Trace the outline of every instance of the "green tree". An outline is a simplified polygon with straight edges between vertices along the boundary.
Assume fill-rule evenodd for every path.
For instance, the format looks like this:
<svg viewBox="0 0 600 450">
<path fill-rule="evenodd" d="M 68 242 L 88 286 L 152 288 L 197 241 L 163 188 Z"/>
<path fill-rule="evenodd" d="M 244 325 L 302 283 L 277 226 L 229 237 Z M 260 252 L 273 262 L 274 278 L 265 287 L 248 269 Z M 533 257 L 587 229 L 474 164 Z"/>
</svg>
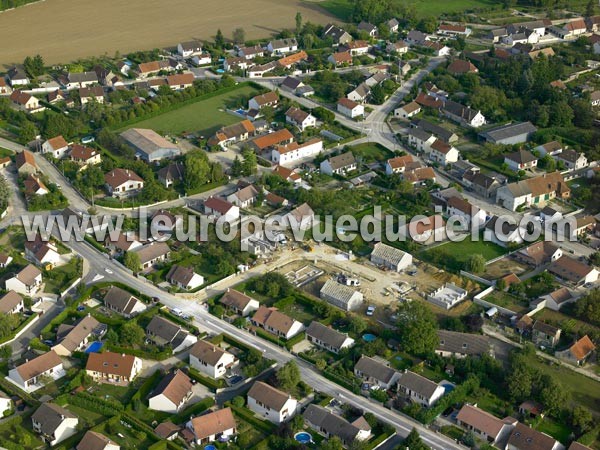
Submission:
<svg viewBox="0 0 600 450">
<path fill-rule="evenodd" d="M 542 375 L 540 383 L 543 386 L 540 392 L 540 400 L 544 405 L 548 414 L 554 414 L 567 405 L 569 397 L 567 392 L 564 387 L 555 377 L 548 375 Z"/>
<path fill-rule="evenodd" d="M 403 442 L 402 446 L 411 450 L 427 450 L 430 448 L 424 444 L 417 430 L 414 427 L 409 434 Z"/>
<path fill-rule="evenodd" d="M 592 414 L 590 410 L 581 405 L 577 405 L 573 410 L 571 420 L 572 424 L 580 430 L 580 432 L 585 433 L 590 429 L 593 422 L 593 418 Z"/>
<path fill-rule="evenodd" d="M 30 122 L 29 120 L 25 120 L 25 121 L 21 123 L 19 130 L 19 139 L 22 144 L 26 144 L 35 139 L 39 132 L 37 128 L 34 123 Z"/>
<path fill-rule="evenodd" d="M 594 0 L 589 0 L 586 6 L 586 17 L 591 17 L 595 15 L 595 11 L 596 1 Z"/>
<path fill-rule="evenodd" d="M 142 345 L 145 335 L 143 328 L 134 321 L 129 321 L 124 324 L 121 328 L 119 334 L 120 342 L 121 346 L 130 347 L 128 346 Z"/>
<path fill-rule="evenodd" d="M 362 333 L 366 330 L 368 325 L 366 320 L 363 318 L 357 315 L 352 315 L 349 326 L 352 331 L 357 334 L 361 334 Z"/>
<path fill-rule="evenodd" d="M 234 30 L 233 35 L 233 40 L 235 44 L 244 44 L 246 35 L 244 29 L 240 27 L 239 27 Z"/>
<path fill-rule="evenodd" d="M 243 162 L 242 160 L 242 175 L 247 176 L 257 173 L 257 157 L 255 152 L 251 148 L 247 148 L 242 151 Z"/>
<path fill-rule="evenodd" d="M 243 396 L 235 396 L 232 400 L 232 404 L 235 406 L 240 408 L 244 406 L 245 404 L 245 400 Z"/>
<path fill-rule="evenodd" d="M 301 381 L 301 377 L 299 368 L 295 361 L 291 360 L 283 366 L 277 371 L 277 379 L 280 387 L 285 391 L 291 391 Z"/>
<path fill-rule="evenodd" d="M 316 359 L 315 365 L 320 371 L 324 370 L 327 366 L 327 363 L 325 359 L 321 358 L 317 360 Z"/>
<path fill-rule="evenodd" d="M 343 446 L 342 442 L 339 437 L 335 436 L 334 436 L 329 439 L 325 441 L 320 444 L 320 449 L 323 450 L 343 450 Z"/>
<path fill-rule="evenodd" d="M 472 254 L 466 262 L 465 269 L 470 272 L 475 274 L 479 274 L 485 272 L 485 267 L 486 261 L 483 255 L 479 254 Z"/>
<path fill-rule="evenodd" d="M 26 57 L 23 63 L 23 66 L 25 70 L 30 77 L 34 78 L 44 73 L 44 62 L 42 56 L 38 54 L 33 57 Z"/>
<path fill-rule="evenodd" d="M 124 265 L 133 272 L 135 273 L 139 270 L 141 265 L 141 261 L 139 256 L 140 255 L 134 252 L 126 252 L 124 258 Z"/>
<path fill-rule="evenodd" d="M 295 18 L 296 34 L 299 35 L 302 29 L 302 24 L 303 20 L 302 15 L 300 12 L 297 12 Z"/>
<path fill-rule="evenodd" d="M 215 38 L 215 46 L 218 48 L 223 48 L 225 43 L 224 37 L 222 32 L 221 29 L 218 29 Z"/>
<path fill-rule="evenodd" d="M 0 359 L 7 359 L 11 357 L 12 355 L 12 349 L 9 345 L 5 345 L 1 347 L 0 348 Z"/>
<path fill-rule="evenodd" d="M 433 314 L 426 306 L 419 302 L 404 302 L 399 306 L 397 314 L 399 318 L 397 323 L 399 339 L 403 346 L 408 352 L 419 355 L 425 355 L 433 352 L 438 343 L 437 327 L 437 323 Z"/>
<path fill-rule="evenodd" d="M 433 17 L 425 17 L 420 20 L 416 26 L 417 30 L 421 31 L 421 32 L 430 34 L 435 32 L 437 30 L 438 26 L 437 20 Z"/>
<path fill-rule="evenodd" d="M 185 181 L 186 189 L 191 190 L 197 189 L 208 182 L 211 168 L 207 157 L 205 153 L 201 151 L 194 151 L 186 153 L 184 163 L 186 176 Z"/>
<path fill-rule="evenodd" d="M 381 84 L 375 84 L 371 89 L 371 103 L 380 105 L 380 104 L 384 103 L 386 96 L 385 90 Z"/>
<path fill-rule="evenodd" d="M 231 175 L 234 177 L 238 177 L 242 175 L 243 171 L 243 166 L 241 161 L 238 156 L 239 155 L 236 155 L 233 162 L 232 161 L 231 171 Z"/>
</svg>

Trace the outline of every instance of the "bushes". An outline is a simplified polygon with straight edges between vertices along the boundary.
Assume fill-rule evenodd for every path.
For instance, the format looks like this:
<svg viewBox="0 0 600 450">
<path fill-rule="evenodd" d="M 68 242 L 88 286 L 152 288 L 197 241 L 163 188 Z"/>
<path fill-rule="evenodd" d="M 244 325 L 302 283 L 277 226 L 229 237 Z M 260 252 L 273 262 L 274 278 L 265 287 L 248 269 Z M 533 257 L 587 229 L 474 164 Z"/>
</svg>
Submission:
<svg viewBox="0 0 600 450">
<path fill-rule="evenodd" d="M 86 392 L 80 392 L 75 395 L 68 398 L 67 402 L 76 406 L 93 411 L 106 416 L 113 416 L 124 410 L 123 405 L 118 401 L 100 398 Z"/>
<path fill-rule="evenodd" d="M 214 391 L 218 390 L 217 389 L 225 387 L 224 382 L 222 379 L 215 380 L 209 377 L 203 375 L 198 371 L 192 368 L 188 368 L 188 373 L 189 377 L 193 379 Z"/>
<path fill-rule="evenodd" d="M 196 416 L 202 413 L 214 405 L 216 403 L 212 397 L 207 397 L 199 402 L 194 404 L 182 411 L 175 415 L 170 418 L 175 424 L 179 424 L 189 419 L 192 415 Z"/>
<path fill-rule="evenodd" d="M 139 357 L 143 359 L 151 359 L 161 361 L 168 358 L 172 355 L 172 351 L 170 348 L 168 349 L 158 351 L 147 351 L 138 349 L 134 349 L 129 347 L 123 347 L 111 344 L 107 342 L 105 346 L 107 350 L 117 353 L 127 354 Z"/>
<path fill-rule="evenodd" d="M 271 434 L 276 430 L 276 426 L 270 422 L 264 421 L 256 418 L 252 412 L 246 409 L 231 405 L 230 407 L 235 414 L 239 416 L 245 421 L 261 432 L 267 435 Z"/>
</svg>

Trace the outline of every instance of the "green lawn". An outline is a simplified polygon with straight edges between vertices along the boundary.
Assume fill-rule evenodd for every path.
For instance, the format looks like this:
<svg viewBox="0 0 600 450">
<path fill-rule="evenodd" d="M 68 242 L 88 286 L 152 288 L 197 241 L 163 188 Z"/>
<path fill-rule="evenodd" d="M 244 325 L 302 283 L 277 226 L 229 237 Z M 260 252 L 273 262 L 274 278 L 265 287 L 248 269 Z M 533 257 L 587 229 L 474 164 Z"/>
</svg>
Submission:
<svg viewBox="0 0 600 450">
<path fill-rule="evenodd" d="M 393 152 L 381 145 L 376 143 L 365 143 L 354 146 L 352 146 L 351 149 L 355 157 L 362 157 L 363 163 L 381 162 L 386 161 L 394 156 Z"/>
<path fill-rule="evenodd" d="M 418 17 L 433 16 L 437 17 L 445 13 L 448 14 L 460 12 L 464 12 L 468 10 L 498 8 L 500 3 L 492 0 L 454 0 L 450 1 L 446 0 L 405 0 L 407 1 L 396 0 L 397 2 L 414 7 Z M 326 0 L 317 4 L 322 7 L 332 14 L 345 21 L 349 21 L 353 8 L 353 4 L 352 0 Z"/>
<path fill-rule="evenodd" d="M 0 147 L 0 158 L 2 158 L 8 156 L 10 156 L 9 157 L 14 155 L 14 152 L 8 149 L 7 149 Z"/>
<path fill-rule="evenodd" d="M 561 442 L 567 442 L 570 440 L 571 430 L 565 425 L 555 421 L 551 418 L 545 417 L 538 425 L 534 427 L 536 429 L 553 437 Z"/>
<path fill-rule="evenodd" d="M 240 121 L 241 119 L 224 111 L 227 103 L 238 97 L 255 95 L 259 92 L 256 88 L 246 85 L 232 91 L 205 99 L 139 122 L 135 122 L 131 127 L 142 128 L 150 128 L 162 134 L 180 134 L 184 132 L 203 132 L 206 136 L 222 126 L 232 124 Z"/>
<path fill-rule="evenodd" d="M 430 249 L 425 250 L 420 253 L 421 258 L 432 263 L 441 265 L 451 270 L 457 271 L 463 269 L 465 263 L 472 254 L 482 254 L 486 261 L 503 255 L 507 253 L 506 249 L 492 242 L 488 242 L 481 239 L 474 241 L 468 237 L 461 242 L 448 242 Z"/>
</svg>

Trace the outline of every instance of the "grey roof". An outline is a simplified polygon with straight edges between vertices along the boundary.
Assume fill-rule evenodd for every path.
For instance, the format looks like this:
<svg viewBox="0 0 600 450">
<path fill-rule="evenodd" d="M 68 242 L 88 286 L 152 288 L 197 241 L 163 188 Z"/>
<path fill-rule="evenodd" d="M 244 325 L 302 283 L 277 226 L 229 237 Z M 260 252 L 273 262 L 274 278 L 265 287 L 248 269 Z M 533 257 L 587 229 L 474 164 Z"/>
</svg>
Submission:
<svg viewBox="0 0 600 450">
<path fill-rule="evenodd" d="M 401 250 L 380 242 L 380 243 L 375 244 L 374 248 L 371 254 L 371 257 L 377 257 L 397 266 L 408 253 Z"/>
<path fill-rule="evenodd" d="M 150 156 L 151 155 L 156 152 L 164 149 L 168 149 L 179 153 L 180 151 L 176 145 L 168 141 L 153 130 L 147 129 L 142 129 L 132 128 L 120 134 L 120 135 L 127 143 Z"/>
<path fill-rule="evenodd" d="M 195 274 L 193 267 L 186 267 L 178 265 L 173 265 L 169 271 L 166 277 L 167 280 L 171 282 L 176 282 L 182 285 L 187 286 L 190 281 L 191 281 Z"/>
<path fill-rule="evenodd" d="M 410 371 L 405 371 L 401 376 L 398 382 L 400 386 L 410 390 L 421 395 L 426 398 L 431 398 L 435 391 L 438 387 L 438 385 L 432 381 L 420 375 Z"/>
<path fill-rule="evenodd" d="M 14 80 L 28 80 L 28 78 L 25 72 L 20 68 L 15 66 L 11 68 L 8 72 L 8 76 L 9 80 L 13 81 Z"/>
<path fill-rule="evenodd" d="M 316 321 L 313 321 L 306 330 L 306 335 L 311 336 L 326 344 L 331 347 L 339 349 L 349 337 L 347 335 L 334 329 L 324 325 Z"/>
<path fill-rule="evenodd" d="M 247 396 L 256 400 L 260 403 L 276 411 L 280 411 L 291 397 L 290 395 L 271 386 L 261 381 L 257 381 L 252 386 L 248 392 Z"/>
<path fill-rule="evenodd" d="M 142 265 L 155 259 L 161 256 L 168 254 L 170 250 L 169 246 L 163 242 L 154 242 L 144 246 L 134 251 L 139 255 L 140 261 Z"/>
<path fill-rule="evenodd" d="M 94 71 L 88 71 L 90 72 L 72 73 L 68 73 L 68 78 L 69 82 L 75 83 L 90 82 L 98 82 L 98 74 Z"/>
<path fill-rule="evenodd" d="M 422 141 L 426 141 L 431 138 L 432 134 L 420 128 L 410 128 L 408 131 L 408 135 L 411 136 L 415 137 L 417 139 Z"/>
<path fill-rule="evenodd" d="M 374 25 L 365 21 L 361 21 L 357 27 L 358 30 L 365 31 L 369 33 L 373 31 L 373 30 L 377 30 L 377 27 Z"/>
<path fill-rule="evenodd" d="M 324 37 L 331 37 L 334 41 L 335 42 L 339 42 L 340 39 L 343 35 L 348 34 L 345 30 L 332 24 L 328 24 L 324 29 Z M 351 36 L 350 39 L 351 41 Z"/>
<path fill-rule="evenodd" d="M 356 92 L 361 98 L 365 98 L 370 94 L 370 90 L 369 86 L 365 83 L 361 83 L 351 92 Z"/>
<path fill-rule="evenodd" d="M 204 362 L 211 365 L 211 366 L 215 366 L 227 352 L 223 349 L 218 346 L 211 343 L 203 340 L 198 340 L 190 350 L 190 355 L 196 357 L 200 361 Z"/>
<path fill-rule="evenodd" d="M 531 194 L 532 193 L 528 183 L 525 181 L 519 181 L 514 183 L 508 184 L 506 187 L 515 198 Z"/>
<path fill-rule="evenodd" d="M 297 89 L 303 82 L 299 79 L 294 77 L 288 76 L 287 76 L 282 83 L 281 86 L 293 90 Z"/>
<path fill-rule="evenodd" d="M 356 164 L 355 158 L 352 152 L 347 152 L 340 155 L 334 156 L 328 159 L 330 165 L 333 170 L 335 170 L 347 167 Z"/>
<path fill-rule="evenodd" d="M 479 112 L 475 110 L 454 101 L 449 100 L 445 102 L 445 103 L 442 109 L 448 113 L 455 116 L 459 117 L 467 122 L 471 122 Z"/>
<path fill-rule="evenodd" d="M 417 127 L 423 130 L 433 134 L 437 137 L 448 143 L 451 140 L 457 136 L 451 131 L 443 127 L 428 121 L 424 119 L 416 119 L 411 122 L 412 125 Z"/>
<path fill-rule="evenodd" d="M 341 284 L 334 280 L 331 279 L 326 281 L 326 282 L 320 291 L 321 296 L 325 295 L 347 304 L 358 291 L 355 290 L 348 286 Z"/>
<path fill-rule="evenodd" d="M 104 297 L 104 301 L 105 305 L 115 310 L 120 313 L 124 314 L 128 314 L 132 311 L 136 304 L 139 300 L 129 292 L 116 286 L 111 286 Z"/>
<path fill-rule="evenodd" d="M 502 126 L 496 127 L 481 134 L 485 138 L 490 140 L 497 141 L 517 136 L 524 134 L 528 134 L 536 132 L 537 128 L 531 122 L 527 121 L 528 122 L 523 122 L 507 124 Z"/>
<path fill-rule="evenodd" d="M 520 164 L 526 164 L 537 160 L 538 158 L 530 152 L 526 150 L 518 150 L 518 151 L 511 153 L 505 155 L 505 158 L 513 161 Z"/>
<path fill-rule="evenodd" d="M 555 336 L 560 330 L 560 328 L 558 328 L 546 323 L 539 320 L 536 320 L 533 326 L 533 330 L 538 331 L 545 334 L 549 336 Z"/>
<path fill-rule="evenodd" d="M 427 39 L 427 34 L 417 30 L 412 30 L 407 34 L 407 39 L 412 41 L 419 42 L 423 42 Z"/>
<path fill-rule="evenodd" d="M 157 341 L 157 344 L 168 344 L 175 340 L 179 333 L 184 333 L 180 326 L 160 316 L 154 316 L 146 328 L 146 333 L 152 336 L 153 340 Z"/>
<path fill-rule="evenodd" d="M 297 40 L 294 38 L 290 38 L 286 39 L 280 39 L 274 40 L 270 43 L 273 48 L 273 49 L 284 48 L 288 47 L 297 46 L 298 44 Z"/>
<path fill-rule="evenodd" d="M 53 403 L 42 403 L 38 409 L 32 414 L 32 420 L 40 424 L 42 434 L 47 435 L 52 435 L 64 420 L 64 418 L 75 418 L 77 417 L 67 410 Z"/>
<path fill-rule="evenodd" d="M 388 367 L 372 358 L 364 355 L 362 355 L 360 360 L 355 364 L 354 370 L 360 372 L 368 377 L 373 378 L 380 381 L 384 383 L 389 383 L 397 372 L 397 371 L 392 368 Z"/>
<path fill-rule="evenodd" d="M 343 442 L 348 443 L 353 442 L 359 432 L 359 428 L 351 424 L 341 417 L 332 413 L 323 407 L 314 404 L 310 404 L 303 414 L 304 419 L 311 424 L 330 435 L 339 437 Z"/>
<path fill-rule="evenodd" d="M 438 330 L 439 344 L 438 342 L 437 350 L 455 353 L 473 355 L 482 355 L 489 352 L 489 340 L 486 336 L 443 330 Z"/>
</svg>

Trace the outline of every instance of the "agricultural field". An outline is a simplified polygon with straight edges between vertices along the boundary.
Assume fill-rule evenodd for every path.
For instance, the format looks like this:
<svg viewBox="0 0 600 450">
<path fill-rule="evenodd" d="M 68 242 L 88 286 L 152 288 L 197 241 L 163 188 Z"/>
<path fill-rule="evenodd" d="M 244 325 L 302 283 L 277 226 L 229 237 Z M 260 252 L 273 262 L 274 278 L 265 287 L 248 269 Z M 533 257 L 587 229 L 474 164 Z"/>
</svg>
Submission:
<svg viewBox="0 0 600 450">
<path fill-rule="evenodd" d="M 247 97 L 255 95 L 259 92 L 255 87 L 245 85 L 231 91 L 189 104 L 165 113 L 133 124 L 137 128 L 149 128 L 154 130 L 161 134 L 165 134 L 178 135 L 184 132 L 200 132 L 206 135 L 211 134 L 222 126 L 232 124 L 241 121 L 242 119 L 224 111 L 227 104 L 239 97 Z"/>
<path fill-rule="evenodd" d="M 265 38 L 285 27 L 293 28 L 296 12 L 301 12 L 304 20 L 324 24 L 333 19 L 326 12 L 314 4 L 295 0 L 282 1 L 278 0 L 230 0 L 225 4 L 219 0 L 174 0 L 166 2 L 139 0 L 122 1 L 108 0 L 100 5 L 92 0 L 47 0 L 0 14 L 0 39 L 4 42 L 14 42 L 14 36 L 20 36 L 18 45 L 3 46 L 0 50 L 0 64 L 5 67 L 16 62 L 22 62 L 26 56 L 41 54 L 47 64 L 65 63 L 84 57 L 106 54 L 113 55 L 117 50 L 122 54 L 130 51 L 175 46 L 178 42 L 193 39 L 212 39 L 219 27 L 226 38 L 231 36 L 235 28 L 244 27 L 247 39 Z M 70 24 L 66 35 L 64 27 L 48 27 L 48 23 Z M 21 33 L 25 23 L 29 32 Z"/>
</svg>

